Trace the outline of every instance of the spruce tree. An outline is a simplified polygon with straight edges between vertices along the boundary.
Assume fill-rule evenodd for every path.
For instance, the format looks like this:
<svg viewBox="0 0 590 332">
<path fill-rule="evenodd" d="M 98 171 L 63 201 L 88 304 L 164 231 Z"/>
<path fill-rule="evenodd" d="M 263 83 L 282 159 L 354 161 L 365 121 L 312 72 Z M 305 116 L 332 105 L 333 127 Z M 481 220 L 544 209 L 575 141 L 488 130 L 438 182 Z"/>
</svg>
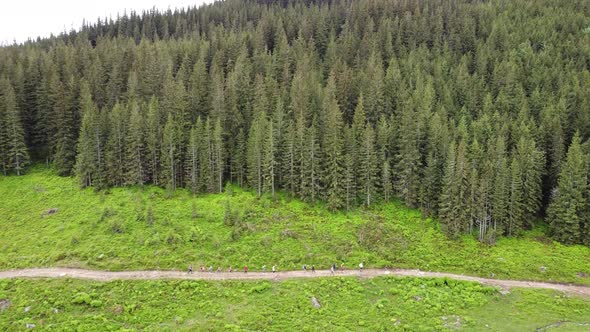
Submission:
<svg viewBox="0 0 590 332">
<path fill-rule="evenodd" d="M 256 114 L 249 131 L 248 138 L 247 156 L 248 166 L 248 182 L 251 187 L 255 189 L 259 197 L 261 196 L 263 187 L 263 147 L 267 125 L 266 116 L 263 112 Z"/>
<path fill-rule="evenodd" d="M 193 193 L 197 193 L 199 189 L 200 153 L 200 142 L 199 137 L 201 133 L 200 131 L 201 127 L 200 123 L 194 125 L 191 129 L 189 139 L 188 153 L 187 172 L 187 176 L 189 180 L 189 187 Z"/>
<path fill-rule="evenodd" d="M 99 117 L 95 106 L 92 100 L 89 89 L 88 84 L 83 84 L 81 91 L 81 101 L 82 123 L 77 146 L 76 171 L 79 181 L 81 187 L 92 186 L 98 175 L 99 155 L 96 148 L 97 136 L 100 137 L 100 132 Z"/>
<path fill-rule="evenodd" d="M 152 97 L 149 102 L 146 123 L 146 143 L 148 163 L 148 171 L 150 175 L 150 179 L 153 184 L 158 185 L 160 184 L 161 170 L 161 160 L 160 156 L 162 147 L 162 123 L 159 103 L 156 97 Z"/>
<path fill-rule="evenodd" d="M 559 176 L 558 185 L 553 194 L 548 210 L 548 220 L 550 225 L 551 233 L 556 240 L 564 243 L 571 244 L 582 243 L 584 235 L 582 234 L 583 226 L 588 220 L 588 174 L 586 161 L 586 157 L 582 151 L 580 134 L 576 133 L 568 150 L 566 158 L 562 166 Z"/>
<path fill-rule="evenodd" d="M 343 129 L 342 116 L 336 99 L 335 82 L 331 77 L 324 93 L 323 110 L 326 114 L 326 121 L 323 146 L 324 150 L 324 177 L 328 208 L 334 212 L 344 206 L 344 182 L 342 176 L 344 168 L 343 147 L 343 140 L 342 131 Z"/>
<path fill-rule="evenodd" d="M 0 120 L 0 126 L 4 126 L 1 133 L 0 131 L 0 135 L 5 137 L 0 139 L 0 148 L 1 150 L 3 145 L 4 153 L 0 152 L 0 158 L 3 153 L 6 160 L 5 173 L 7 168 L 14 170 L 20 176 L 24 169 L 29 164 L 29 153 L 25 141 L 24 132 L 14 90 L 11 84 L 8 80 L 1 80 L 0 85 L 2 88 L 2 92 L 0 107 L 0 119 L 2 118 L 1 112 L 4 113 L 4 123 Z M 4 135 L 1 134 L 5 131 Z"/>
<path fill-rule="evenodd" d="M 167 119 L 163 133 L 161 157 L 162 170 L 161 173 L 161 183 L 165 184 L 169 195 L 176 190 L 177 184 L 177 175 L 179 163 L 178 154 L 178 140 L 179 136 L 178 131 L 178 127 L 174 115 L 168 113 Z"/>
<path fill-rule="evenodd" d="M 378 178 L 377 173 L 378 166 L 377 161 L 377 157 L 375 149 L 375 134 L 371 125 L 368 123 L 365 129 L 364 140 L 361 150 L 360 159 L 361 157 L 360 165 L 362 189 L 361 193 L 363 197 L 364 205 L 368 207 L 376 200 L 375 197 L 376 195 Z"/>
<path fill-rule="evenodd" d="M 106 152 L 105 159 L 107 168 L 109 183 L 115 186 L 122 186 L 125 182 L 125 158 L 127 134 L 127 127 L 129 120 L 127 112 L 125 107 L 118 103 L 116 103 L 109 117 L 109 135 L 106 147 Z"/>
<path fill-rule="evenodd" d="M 130 105 L 127 106 L 131 108 L 127 140 L 125 156 L 126 184 L 132 184 L 143 185 L 146 178 L 146 154 L 145 123 L 138 104 L 135 100 L 132 100 Z"/>
<path fill-rule="evenodd" d="M 304 141 L 302 149 L 301 174 L 302 181 L 301 184 L 301 197 L 308 202 L 314 202 L 320 198 L 322 175 L 320 141 L 316 118 L 314 118 L 310 126 L 305 129 Z"/>
</svg>

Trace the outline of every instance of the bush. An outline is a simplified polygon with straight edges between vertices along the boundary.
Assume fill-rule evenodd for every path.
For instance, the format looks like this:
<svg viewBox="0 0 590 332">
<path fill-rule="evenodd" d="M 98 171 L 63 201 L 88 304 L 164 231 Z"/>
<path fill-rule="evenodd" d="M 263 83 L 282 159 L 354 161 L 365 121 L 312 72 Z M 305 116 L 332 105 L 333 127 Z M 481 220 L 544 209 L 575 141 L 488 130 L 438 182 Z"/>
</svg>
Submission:
<svg viewBox="0 0 590 332">
<path fill-rule="evenodd" d="M 125 229 L 125 228 L 122 222 L 118 220 L 114 220 L 116 221 L 111 222 L 110 227 L 111 232 L 116 234 L 120 234 L 124 233 Z"/>
</svg>

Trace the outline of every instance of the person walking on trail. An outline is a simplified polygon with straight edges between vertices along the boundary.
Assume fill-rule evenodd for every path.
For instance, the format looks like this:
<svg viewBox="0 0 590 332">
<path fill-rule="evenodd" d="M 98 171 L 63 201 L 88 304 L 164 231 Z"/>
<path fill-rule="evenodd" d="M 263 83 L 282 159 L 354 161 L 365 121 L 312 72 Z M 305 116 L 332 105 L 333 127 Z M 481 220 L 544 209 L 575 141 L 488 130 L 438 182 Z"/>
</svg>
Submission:
<svg viewBox="0 0 590 332">
<path fill-rule="evenodd" d="M 208 270 L 211 274 L 213 271 L 213 269 L 212 264 L 208 269 Z"/>
<path fill-rule="evenodd" d="M 205 272 L 205 267 L 203 266 L 200 267 L 200 272 Z"/>
<path fill-rule="evenodd" d="M 341 263 L 340 268 L 340 269 L 343 273 L 345 269 L 344 264 L 345 263 Z"/>
<path fill-rule="evenodd" d="M 217 270 L 216 271 L 217 273 L 221 273 L 222 271 L 221 267 L 219 266 Z"/>
<path fill-rule="evenodd" d="M 263 265 L 262 268 L 262 272 L 266 272 L 266 265 Z"/>
<path fill-rule="evenodd" d="M 306 272 L 307 272 L 307 267 L 304 263 L 303 267 L 303 271 Z"/>
<path fill-rule="evenodd" d="M 193 269 L 192 265 L 189 265 L 188 270 L 188 274 L 192 274 L 193 273 Z"/>
<path fill-rule="evenodd" d="M 333 264 L 330 269 L 331 275 L 334 275 L 335 273 L 335 269 L 334 268 L 335 264 Z"/>
<path fill-rule="evenodd" d="M 362 272 L 364 266 L 362 261 L 360 264 L 359 262 L 359 272 Z"/>
<path fill-rule="evenodd" d="M 244 273 L 247 273 L 248 269 L 249 268 L 245 265 L 243 269 L 244 269 Z"/>
<path fill-rule="evenodd" d="M 272 273 L 275 273 L 276 271 L 276 267 L 274 264 L 272 267 Z"/>
<path fill-rule="evenodd" d="M 312 265 L 311 270 L 312 273 L 315 273 L 315 267 L 316 266 Z"/>
<path fill-rule="evenodd" d="M 228 270 L 229 273 L 233 272 L 232 271 L 232 267 L 230 266 Z"/>
</svg>

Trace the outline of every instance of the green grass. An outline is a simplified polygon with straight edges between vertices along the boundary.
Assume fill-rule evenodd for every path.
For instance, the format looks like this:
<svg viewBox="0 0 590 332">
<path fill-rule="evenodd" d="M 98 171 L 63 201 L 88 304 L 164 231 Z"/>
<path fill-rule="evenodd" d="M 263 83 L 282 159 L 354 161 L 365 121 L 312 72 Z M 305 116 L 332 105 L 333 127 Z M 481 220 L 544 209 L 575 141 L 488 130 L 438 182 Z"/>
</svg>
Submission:
<svg viewBox="0 0 590 332">
<path fill-rule="evenodd" d="M 12 305 L 0 315 L 0 330 L 23 330 L 28 322 L 43 330 L 118 331 L 126 329 L 156 331 L 209 330 L 250 331 L 264 330 L 275 331 L 299 330 L 304 331 L 377 331 L 396 330 L 429 331 L 458 328 L 476 331 L 527 331 L 563 320 L 581 323 L 590 322 L 590 301 L 551 291 L 514 290 L 509 295 L 502 295 L 494 289 L 474 283 L 448 280 L 446 286 L 443 279 L 427 279 L 382 277 L 371 279 L 345 278 L 327 278 L 276 282 L 264 281 L 119 281 L 106 283 L 64 279 L 38 280 L 0 280 L 0 299 L 9 299 Z M 566 325 L 563 330 L 582 331 L 582 326 Z M 318 309 L 312 306 L 311 297 L 316 297 L 322 306 Z"/>
<path fill-rule="evenodd" d="M 164 190 L 156 187 L 115 188 L 108 193 L 96 193 L 91 189 L 79 190 L 76 179 L 58 177 L 50 170 L 38 166 L 25 176 L 0 177 L 0 269 L 53 266 L 62 266 L 117 270 L 140 269 L 185 269 L 188 264 L 238 267 L 247 264 L 254 270 L 275 264 L 282 270 L 299 269 L 302 264 L 314 264 L 319 268 L 326 268 L 333 262 L 344 262 L 349 268 L 363 260 L 367 267 L 395 267 L 463 273 L 489 277 L 492 273 L 498 278 L 545 280 L 590 284 L 590 279 L 581 277 L 577 273 L 590 274 L 590 248 L 582 246 L 565 246 L 547 239 L 540 228 L 516 238 L 501 238 L 495 246 L 482 245 L 468 235 L 454 242 L 445 238 L 436 220 L 422 218 L 420 213 L 395 202 L 348 213 L 330 213 L 322 205 L 312 206 L 282 195 L 275 201 L 267 197 L 257 199 L 254 193 L 234 188 L 230 200 L 234 223 L 224 223 L 227 194 L 192 196 L 188 191 L 179 190 L 169 200 Z M 151 225 L 146 217 L 149 208 L 153 209 L 154 221 Z M 49 208 L 59 208 L 55 215 L 41 216 Z M 197 218 L 192 218 L 193 204 L 197 212 Z"/>
</svg>

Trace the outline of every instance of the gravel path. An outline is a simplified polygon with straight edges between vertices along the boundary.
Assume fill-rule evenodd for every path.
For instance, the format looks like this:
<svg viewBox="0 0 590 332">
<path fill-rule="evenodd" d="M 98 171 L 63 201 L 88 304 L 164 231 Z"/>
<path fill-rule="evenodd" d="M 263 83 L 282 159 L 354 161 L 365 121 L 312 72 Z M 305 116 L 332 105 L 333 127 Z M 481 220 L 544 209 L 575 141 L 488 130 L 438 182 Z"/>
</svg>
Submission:
<svg viewBox="0 0 590 332">
<path fill-rule="evenodd" d="M 0 271 L 0 279 L 15 278 L 74 278 L 101 281 L 124 280 L 186 279 L 191 280 L 280 280 L 296 278 L 330 277 L 332 273 L 328 270 L 317 270 L 314 274 L 310 271 L 281 271 L 276 273 L 266 272 L 250 272 L 246 273 L 240 272 L 212 272 L 195 272 L 191 274 L 179 271 L 124 271 L 118 272 L 63 268 L 40 268 L 38 269 L 27 269 Z M 573 285 L 544 282 L 492 279 L 438 272 L 430 272 L 415 270 L 395 269 L 391 270 L 377 269 L 368 269 L 361 272 L 354 270 L 337 271 L 334 275 L 339 276 L 373 277 L 390 275 L 394 276 L 444 278 L 478 282 L 485 285 L 496 286 L 506 289 L 515 288 L 530 288 L 551 289 L 584 296 L 590 297 L 590 287 L 586 286 Z"/>
</svg>

